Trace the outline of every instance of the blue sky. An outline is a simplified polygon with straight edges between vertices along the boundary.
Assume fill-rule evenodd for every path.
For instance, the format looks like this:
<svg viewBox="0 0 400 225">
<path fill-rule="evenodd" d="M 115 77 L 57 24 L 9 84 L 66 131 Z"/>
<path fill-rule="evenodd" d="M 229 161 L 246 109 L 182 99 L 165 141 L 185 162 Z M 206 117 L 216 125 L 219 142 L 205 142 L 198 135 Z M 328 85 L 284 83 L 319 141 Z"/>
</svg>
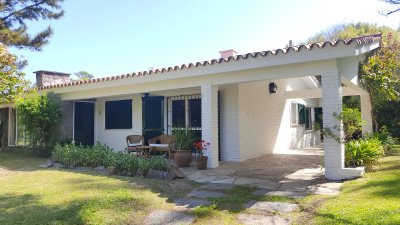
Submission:
<svg viewBox="0 0 400 225">
<path fill-rule="evenodd" d="M 71 73 L 83 70 L 87 71 L 98 77 L 117 75 L 146 70 L 150 67 L 158 68 L 191 62 L 206 60 L 219 57 L 219 51 L 233 48 L 240 54 L 284 47 L 290 39 L 295 43 L 304 41 L 313 34 L 331 25 L 343 22 L 370 22 L 395 28 L 399 27 L 400 13 L 387 17 L 380 15 L 377 10 L 391 8 L 379 0 L 338 0 L 334 1 L 322 0 L 288 0 L 284 1 L 266 0 L 250 0 L 246 1 L 230 0 L 117 0 L 110 1 L 100 0 L 67 0 L 62 4 L 66 15 L 58 21 L 37 21 L 29 24 L 29 31 L 34 33 L 50 25 L 54 28 L 54 34 L 49 43 L 41 52 L 11 49 L 12 52 L 27 59 L 29 64 L 24 70 L 28 79 L 34 81 L 34 70 L 48 70 Z"/>
</svg>

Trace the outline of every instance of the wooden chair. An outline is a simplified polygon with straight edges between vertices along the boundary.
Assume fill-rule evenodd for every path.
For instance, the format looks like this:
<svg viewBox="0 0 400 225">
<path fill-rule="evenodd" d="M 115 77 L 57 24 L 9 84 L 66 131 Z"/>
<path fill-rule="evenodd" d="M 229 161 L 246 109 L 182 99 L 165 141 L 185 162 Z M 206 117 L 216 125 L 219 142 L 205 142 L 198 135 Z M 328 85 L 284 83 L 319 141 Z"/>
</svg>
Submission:
<svg viewBox="0 0 400 225">
<path fill-rule="evenodd" d="M 127 148 L 128 153 L 135 152 L 140 152 L 142 149 L 141 150 L 140 146 L 143 146 L 144 140 L 143 136 L 139 135 L 130 135 L 126 137 L 127 147 Z"/>
<path fill-rule="evenodd" d="M 174 135 L 159 135 L 161 136 L 157 136 L 148 140 L 149 144 L 150 147 L 154 147 L 152 151 L 163 152 L 168 154 L 169 159 L 172 159 L 172 151 L 174 147 L 176 139 Z"/>
</svg>

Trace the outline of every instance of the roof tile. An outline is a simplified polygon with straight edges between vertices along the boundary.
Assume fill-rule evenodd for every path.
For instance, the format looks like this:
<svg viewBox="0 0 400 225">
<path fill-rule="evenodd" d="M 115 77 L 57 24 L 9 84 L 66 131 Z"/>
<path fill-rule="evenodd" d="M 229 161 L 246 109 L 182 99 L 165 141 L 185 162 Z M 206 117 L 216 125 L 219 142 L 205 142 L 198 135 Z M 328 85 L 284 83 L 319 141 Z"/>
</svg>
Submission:
<svg viewBox="0 0 400 225">
<path fill-rule="evenodd" d="M 62 87 L 80 85 L 115 80 L 131 78 L 162 73 L 187 69 L 195 68 L 197 67 L 211 65 L 234 61 L 238 61 L 242 59 L 247 59 L 252 58 L 263 57 L 278 55 L 279 53 L 286 54 L 293 52 L 298 52 L 304 49 L 309 51 L 315 48 L 323 48 L 327 45 L 330 45 L 332 47 L 336 47 L 340 43 L 347 45 L 349 45 L 354 42 L 358 45 L 366 44 L 381 40 L 381 34 L 375 34 L 373 35 L 364 36 L 348 39 L 341 39 L 333 41 L 328 41 L 316 43 L 302 45 L 279 49 L 257 52 L 250 53 L 232 56 L 225 58 L 214 59 L 206 61 L 202 61 L 193 63 L 178 65 L 171 67 L 157 69 L 153 69 L 148 71 L 134 72 L 130 74 L 98 78 L 90 80 L 80 81 L 73 81 L 66 83 L 52 85 L 40 87 L 39 90 L 43 90 Z"/>
</svg>

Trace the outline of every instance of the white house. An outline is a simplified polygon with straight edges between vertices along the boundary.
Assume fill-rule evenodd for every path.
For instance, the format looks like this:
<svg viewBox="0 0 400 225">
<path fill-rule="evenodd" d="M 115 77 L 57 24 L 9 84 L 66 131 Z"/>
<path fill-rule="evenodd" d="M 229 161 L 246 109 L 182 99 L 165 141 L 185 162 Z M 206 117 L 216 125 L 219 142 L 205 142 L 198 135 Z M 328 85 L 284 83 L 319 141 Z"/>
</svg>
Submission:
<svg viewBox="0 0 400 225">
<path fill-rule="evenodd" d="M 373 35 L 344 40 L 330 41 L 281 49 L 237 55 L 231 50 L 221 52 L 221 58 L 171 67 L 87 81 L 65 82 L 66 74 L 46 71 L 36 71 L 40 91 L 57 93 L 64 102 L 64 137 L 89 144 L 97 141 L 108 145 L 118 152 L 126 148 L 125 137 L 131 134 L 137 134 L 149 137 L 163 133 L 170 133 L 175 125 L 186 126 L 196 131 L 205 140 L 212 144 L 205 153 L 209 156 L 208 166 L 212 168 L 218 167 L 220 161 L 241 161 L 251 158 L 284 150 L 320 144 L 320 133 L 313 128 L 323 113 L 323 126 L 327 128 L 342 125 L 332 115 L 341 111 L 343 95 L 361 95 L 363 119 L 367 121 L 363 128 L 363 132 L 371 132 L 370 102 L 368 94 L 358 86 L 358 64 L 368 52 L 379 47 L 380 35 Z M 361 176 L 364 170 L 356 168 L 344 168 L 344 145 L 326 137 L 324 142 L 326 178 L 336 180 Z"/>
</svg>

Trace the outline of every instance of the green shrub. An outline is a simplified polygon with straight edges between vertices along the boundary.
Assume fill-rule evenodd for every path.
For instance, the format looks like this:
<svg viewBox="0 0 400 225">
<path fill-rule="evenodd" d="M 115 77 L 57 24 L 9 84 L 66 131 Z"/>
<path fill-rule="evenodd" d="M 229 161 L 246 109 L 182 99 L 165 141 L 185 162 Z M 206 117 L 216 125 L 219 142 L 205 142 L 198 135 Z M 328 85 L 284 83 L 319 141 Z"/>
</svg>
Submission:
<svg viewBox="0 0 400 225">
<path fill-rule="evenodd" d="M 154 170 L 165 171 L 167 171 L 168 167 L 168 160 L 165 158 L 161 156 L 156 156 L 154 157 L 148 158 L 150 164 L 150 168 Z"/>
<path fill-rule="evenodd" d="M 373 167 L 377 162 L 379 158 L 381 158 L 384 154 L 384 149 L 382 144 L 380 140 L 371 136 L 370 138 L 366 138 L 362 139 L 348 141 L 345 145 L 345 165 L 348 167 L 354 167 L 365 166 L 367 171 L 371 171 Z"/>
<path fill-rule="evenodd" d="M 117 153 L 113 153 L 112 155 L 113 161 L 108 165 L 106 166 L 114 166 L 118 169 L 117 170 L 123 172 L 121 171 L 135 173 L 139 169 L 138 160 L 136 156 L 133 156 L 125 153 L 119 152 Z"/>
<path fill-rule="evenodd" d="M 387 151 L 391 151 L 393 148 L 395 144 L 396 146 L 397 141 L 396 139 L 392 137 L 391 133 L 389 132 L 385 126 L 383 126 L 380 130 L 380 131 L 373 134 L 372 136 L 377 139 L 380 140 L 384 148 L 385 152 Z"/>
<path fill-rule="evenodd" d="M 150 169 L 157 170 L 166 171 L 168 167 L 168 160 L 161 156 L 157 156 L 149 158 L 145 158 L 134 156 L 121 152 L 114 152 L 107 146 L 98 143 L 91 147 L 77 146 L 73 144 L 67 144 L 63 146 L 59 145 L 55 145 L 52 157 L 55 161 L 63 164 L 68 167 L 75 167 L 79 166 L 92 167 L 103 166 L 107 167 L 114 166 L 119 172 L 130 172 L 135 174 L 139 168 L 144 176 L 145 176 Z"/>
<path fill-rule="evenodd" d="M 32 146 L 53 147 L 56 142 L 60 141 L 60 136 L 59 129 L 57 125 L 61 120 L 63 116 L 61 109 L 61 102 L 59 98 L 53 94 L 34 94 L 22 99 L 17 104 L 18 119 L 18 123 L 22 126 L 29 140 L 29 144 Z"/>
</svg>

